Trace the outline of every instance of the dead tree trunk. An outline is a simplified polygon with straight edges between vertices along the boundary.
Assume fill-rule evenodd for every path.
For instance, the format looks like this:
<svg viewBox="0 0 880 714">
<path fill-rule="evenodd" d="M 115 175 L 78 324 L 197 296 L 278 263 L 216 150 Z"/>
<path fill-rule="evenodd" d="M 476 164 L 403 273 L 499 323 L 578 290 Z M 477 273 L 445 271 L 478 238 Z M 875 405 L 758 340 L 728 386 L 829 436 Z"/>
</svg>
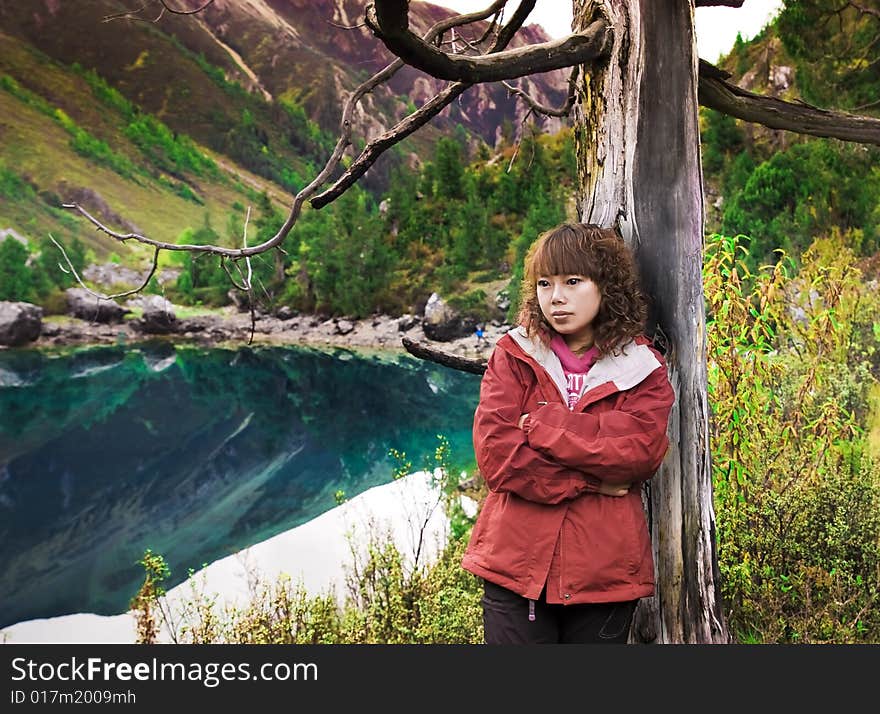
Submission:
<svg viewBox="0 0 880 714">
<path fill-rule="evenodd" d="M 636 252 L 644 285 L 652 301 L 652 331 L 663 340 L 677 399 L 670 420 L 670 453 L 648 488 L 646 502 L 655 550 L 657 593 L 639 607 L 633 632 L 635 641 L 670 643 L 721 643 L 729 640 L 721 605 L 716 558 L 708 427 L 705 320 L 702 285 L 703 205 L 698 120 L 697 81 L 698 62 L 693 27 L 693 0 L 578 0 L 575 4 L 575 29 L 585 28 L 598 10 L 607 13 L 615 35 L 611 60 L 600 69 L 586 67 L 575 118 L 580 192 L 578 200 L 581 221 L 616 227 Z"/>
</svg>

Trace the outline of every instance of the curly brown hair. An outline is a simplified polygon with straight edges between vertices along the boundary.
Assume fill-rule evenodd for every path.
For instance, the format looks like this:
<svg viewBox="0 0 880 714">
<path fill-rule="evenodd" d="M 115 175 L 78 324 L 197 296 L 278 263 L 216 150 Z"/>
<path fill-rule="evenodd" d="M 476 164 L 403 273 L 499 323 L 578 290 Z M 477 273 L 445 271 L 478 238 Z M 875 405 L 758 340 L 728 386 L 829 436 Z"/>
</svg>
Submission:
<svg viewBox="0 0 880 714">
<path fill-rule="evenodd" d="M 555 333 L 540 309 L 536 286 L 539 276 L 580 275 L 593 281 L 600 290 L 601 300 L 599 311 L 594 321 L 594 342 L 601 355 L 613 354 L 622 346 L 644 332 L 647 316 L 647 300 L 641 288 L 634 256 L 615 230 L 584 223 L 564 223 L 538 236 L 526 255 L 524 275 L 520 293 L 521 301 L 518 320 L 529 336 L 537 335 L 544 343 L 549 342 Z"/>
</svg>

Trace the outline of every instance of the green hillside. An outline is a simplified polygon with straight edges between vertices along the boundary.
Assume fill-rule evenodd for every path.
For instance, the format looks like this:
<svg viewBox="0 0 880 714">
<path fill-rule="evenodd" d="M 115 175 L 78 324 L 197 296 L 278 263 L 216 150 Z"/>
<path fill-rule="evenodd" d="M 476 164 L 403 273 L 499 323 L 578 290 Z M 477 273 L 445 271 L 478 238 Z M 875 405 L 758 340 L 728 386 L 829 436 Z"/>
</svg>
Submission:
<svg viewBox="0 0 880 714">
<path fill-rule="evenodd" d="M 95 231 L 81 219 L 59 208 L 64 201 L 77 201 L 116 230 L 140 232 L 154 238 L 173 241 L 188 226 L 199 226 L 207 220 L 223 226 L 232 207 L 252 203 L 260 192 L 267 189 L 278 203 L 287 204 L 291 197 L 279 187 L 244 170 L 203 147 L 184 134 L 174 132 L 154 116 L 141 111 L 95 74 L 74 66 L 67 68 L 17 39 L 0 33 L 0 130 L 0 190 L 4 199 L 0 206 L 0 228 L 11 228 L 39 243 L 50 233 L 64 243 L 78 237 L 99 261 L 116 252 L 126 262 L 139 260 L 146 251 L 117 243 Z"/>
<path fill-rule="evenodd" d="M 775 262 L 780 248 L 797 259 L 815 239 L 835 235 L 859 256 L 866 259 L 880 251 L 880 147 L 803 136 L 749 124 L 704 108 L 701 112 L 703 166 L 706 187 L 707 231 L 749 235 L 750 263 Z M 789 3 L 776 21 L 751 42 L 738 41 L 720 65 L 733 74 L 731 81 L 754 92 L 874 116 L 880 116 L 880 73 L 877 66 L 862 59 L 880 31 L 880 19 L 847 11 L 831 17 L 825 2 Z"/>
</svg>

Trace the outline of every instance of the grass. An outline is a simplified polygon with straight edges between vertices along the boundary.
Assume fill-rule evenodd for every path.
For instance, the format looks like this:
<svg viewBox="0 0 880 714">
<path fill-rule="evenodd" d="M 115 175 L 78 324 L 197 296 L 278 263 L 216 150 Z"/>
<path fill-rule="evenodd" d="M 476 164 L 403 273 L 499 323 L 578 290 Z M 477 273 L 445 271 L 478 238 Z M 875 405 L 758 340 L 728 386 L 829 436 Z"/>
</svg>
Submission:
<svg viewBox="0 0 880 714">
<path fill-rule="evenodd" d="M 108 168 L 96 165 L 75 153 L 71 147 L 69 134 L 52 119 L 4 91 L 0 91 L 0 116 L 5 117 L 1 131 L 0 162 L 34 187 L 34 195 L 17 200 L 4 200 L 0 206 L 0 228 L 12 227 L 32 240 L 43 239 L 49 232 L 64 242 L 77 234 L 98 260 L 106 259 L 112 251 L 117 253 L 126 265 L 137 266 L 145 260 L 149 249 L 120 244 L 109 237 L 94 231 L 86 220 L 52 205 L 38 195 L 42 191 L 53 203 L 65 200 L 65 188 L 86 188 L 100 196 L 110 209 L 153 238 L 174 242 L 185 228 L 201 226 L 207 218 L 218 228 L 225 226 L 234 202 L 249 204 L 245 192 L 236 188 L 235 182 L 224 178 L 212 181 L 200 179 L 199 184 L 204 201 L 203 207 L 181 198 L 169 187 L 144 175 L 127 181 Z M 248 172 L 243 172 L 249 185 L 266 186 L 270 191 L 270 195 L 281 203 L 287 195 L 278 188 Z M 115 230 L 127 231 L 123 226 L 111 225 Z M 223 163 L 237 170 L 230 160 Z"/>
<path fill-rule="evenodd" d="M 132 243 L 122 244 L 97 231 L 83 218 L 60 208 L 60 203 L 70 198 L 70 189 L 88 189 L 98 196 L 109 208 L 147 236 L 173 243 L 186 228 L 199 228 L 207 219 L 222 235 L 234 206 L 249 205 L 251 192 L 266 189 L 285 214 L 293 200 L 287 193 L 267 180 L 243 170 L 230 159 L 222 157 L 224 167 L 216 178 L 200 177 L 191 182 L 203 205 L 187 200 L 174 191 L 179 178 L 163 180 L 124 133 L 129 118 L 96 99 L 83 75 L 52 59 L 20 39 L 0 32 L 0 75 L 8 75 L 45 106 L 62 109 L 81 128 L 112 146 L 112 150 L 134 162 L 140 168 L 130 180 L 76 153 L 71 147 L 71 135 L 50 116 L 6 91 L 0 91 L 0 164 L 34 189 L 18 197 L 7 197 L 0 201 L 0 229 L 10 227 L 32 240 L 34 248 L 50 233 L 64 244 L 77 235 L 98 262 L 116 253 L 125 266 L 140 268 L 151 260 L 152 250 Z M 176 263 L 167 252 L 160 256 L 160 266 Z M 126 233 L 129 229 L 105 219 L 110 227 Z M 205 154 L 216 160 L 216 154 L 199 147 Z"/>
<path fill-rule="evenodd" d="M 222 310 L 215 308 L 200 306 L 196 306 L 174 305 L 174 313 L 178 319 L 184 319 L 208 315 L 211 316 L 221 316 L 224 314 Z"/>
</svg>

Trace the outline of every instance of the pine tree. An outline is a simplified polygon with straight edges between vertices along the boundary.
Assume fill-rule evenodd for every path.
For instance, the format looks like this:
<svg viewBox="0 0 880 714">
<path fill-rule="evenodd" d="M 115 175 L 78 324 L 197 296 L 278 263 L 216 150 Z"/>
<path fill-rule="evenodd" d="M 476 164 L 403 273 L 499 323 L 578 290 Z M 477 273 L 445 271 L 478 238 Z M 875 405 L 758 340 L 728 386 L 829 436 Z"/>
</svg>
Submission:
<svg viewBox="0 0 880 714">
<path fill-rule="evenodd" d="M 8 236 L 0 244 L 0 300 L 9 301 L 23 301 L 28 302 L 34 300 L 34 277 L 30 268 L 27 264 L 28 256 L 28 249 L 16 239 Z"/>
</svg>

